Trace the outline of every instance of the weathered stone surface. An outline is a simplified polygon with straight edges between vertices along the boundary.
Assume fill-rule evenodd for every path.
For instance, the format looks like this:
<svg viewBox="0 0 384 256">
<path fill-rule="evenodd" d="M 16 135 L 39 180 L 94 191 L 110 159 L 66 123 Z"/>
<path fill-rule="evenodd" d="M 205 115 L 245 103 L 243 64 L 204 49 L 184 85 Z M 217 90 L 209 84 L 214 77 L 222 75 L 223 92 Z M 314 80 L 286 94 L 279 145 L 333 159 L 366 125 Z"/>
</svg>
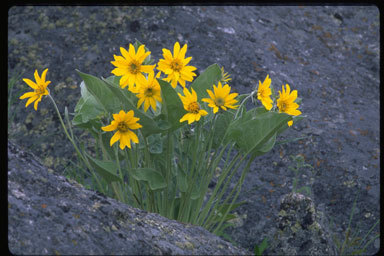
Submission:
<svg viewBox="0 0 384 256">
<path fill-rule="evenodd" d="M 322 212 L 316 210 L 312 199 L 301 194 L 297 193 L 291 193 L 284 196 L 280 205 L 280 210 L 278 214 L 275 218 L 276 228 L 270 231 L 269 236 L 269 247 L 266 252 L 267 254 L 290 255 L 336 255 L 336 248 L 329 235 L 327 225 L 323 222 L 324 216 Z"/>
<path fill-rule="evenodd" d="M 57 175 L 51 170 L 43 166 L 35 156 L 22 150 L 11 142 L 8 142 L 8 241 L 9 250 L 14 254 L 63 255 L 87 255 L 91 254 L 106 255 L 114 255 L 118 254 L 129 255 L 225 255 L 230 254 L 241 255 L 250 254 L 247 250 L 238 248 L 214 235 L 200 227 L 183 224 L 163 217 L 157 214 L 148 213 L 121 203 L 92 191 L 87 190 L 79 184 Z"/>
</svg>

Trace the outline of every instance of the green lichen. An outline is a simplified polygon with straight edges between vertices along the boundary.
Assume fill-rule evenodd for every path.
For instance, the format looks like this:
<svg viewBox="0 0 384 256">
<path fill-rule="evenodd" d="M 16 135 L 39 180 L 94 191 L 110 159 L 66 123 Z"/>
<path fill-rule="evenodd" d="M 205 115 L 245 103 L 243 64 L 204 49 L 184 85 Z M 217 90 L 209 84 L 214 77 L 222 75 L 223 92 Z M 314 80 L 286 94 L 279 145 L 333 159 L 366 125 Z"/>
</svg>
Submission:
<svg viewBox="0 0 384 256">
<path fill-rule="evenodd" d="M 186 249 L 191 250 L 192 250 L 196 247 L 193 244 L 187 241 L 185 242 L 181 242 L 177 241 L 176 240 L 175 245 L 184 250 Z"/>
<path fill-rule="evenodd" d="M 302 229 L 302 228 L 299 222 L 297 220 L 295 224 L 296 225 L 291 226 L 291 229 L 293 233 L 296 233 L 298 231 Z"/>
</svg>

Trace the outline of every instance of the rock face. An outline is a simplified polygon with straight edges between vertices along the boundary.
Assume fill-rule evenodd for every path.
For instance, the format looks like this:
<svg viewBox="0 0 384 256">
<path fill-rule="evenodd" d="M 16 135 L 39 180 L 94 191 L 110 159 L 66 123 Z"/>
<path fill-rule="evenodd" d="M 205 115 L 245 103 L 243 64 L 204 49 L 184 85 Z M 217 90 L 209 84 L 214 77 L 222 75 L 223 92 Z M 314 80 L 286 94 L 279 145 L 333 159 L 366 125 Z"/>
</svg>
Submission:
<svg viewBox="0 0 384 256">
<path fill-rule="evenodd" d="M 317 211 L 316 210 L 312 199 L 301 194 L 295 193 L 291 193 L 284 196 L 280 205 L 280 211 L 275 219 L 276 219 L 276 228 L 270 236 L 273 239 L 270 239 L 269 244 L 270 248 L 266 252 L 267 254 L 290 255 L 336 255 L 336 249 L 327 231 L 327 228 L 323 222 L 324 217 L 321 212 Z"/>
<path fill-rule="evenodd" d="M 165 218 L 157 214 L 153 214 L 134 208 L 92 191 L 87 190 L 76 182 L 68 181 L 65 177 L 56 175 L 53 171 L 41 165 L 35 156 L 20 149 L 11 142 L 8 142 L 8 247 L 13 254 L 66 255 L 87 255 L 91 254 L 108 255 L 113 255 L 117 254 L 130 255 L 223 255 L 233 254 L 238 255 L 252 254 L 243 249 L 235 247 L 231 244 L 210 233 L 201 227 L 184 224 Z"/>
</svg>

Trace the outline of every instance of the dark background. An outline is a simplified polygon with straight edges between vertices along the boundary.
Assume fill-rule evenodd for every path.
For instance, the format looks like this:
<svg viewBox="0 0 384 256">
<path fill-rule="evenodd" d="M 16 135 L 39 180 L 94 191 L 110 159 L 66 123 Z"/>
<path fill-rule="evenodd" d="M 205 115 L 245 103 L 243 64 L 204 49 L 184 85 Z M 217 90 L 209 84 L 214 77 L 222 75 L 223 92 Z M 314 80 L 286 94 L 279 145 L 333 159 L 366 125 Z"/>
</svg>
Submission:
<svg viewBox="0 0 384 256">
<path fill-rule="evenodd" d="M 347 227 L 354 199 L 358 196 L 352 227 L 364 236 L 379 217 L 380 162 L 379 129 L 379 84 L 380 27 L 379 10 L 373 6 L 145 6 L 14 6 L 8 10 L 8 79 L 18 77 L 17 83 L 12 89 L 11 106 L 8 112 L 8 138 L 37 155 L 45 164 L 61 174 L 66 174 L 70 165 L 68 159 L 75 161 L 73 146 L 66 139 L 50 101 L 44 98 L 39 104 L 38 111 L 34 110 L 32 104 L 26 109 L 25 102 L 17 98 L 29 88 L 21 78 L 33 79 L 33 73 L 36 68 L 40 74 L 45 68 L 49 68 L 47 77 L 52 83 L 48 86 L 62 113 L 66 105 L 71 113 L 80 96 L 80 77 L 76 74 L 75 69 L 98 76 L 111 76 L 113 54 L 120 55 L 119 46 L 127 48 L 136 38 L 150 49 L 155 60 L 161 58 L 162 48 L 172 49 L 175 41 L 188 44 L 187 56 L 193 56 L 190 65 L 196 66 L 199 74 L 212 63 L 219 63 L 231 76 L 233 90 L 242 93 L 250 92 L 268 73 L 276 90 L 281 90 L 281 85 L 288 83 L 302 99 L 300 109 L 306 118 L 284 133 L 280 140 L 305 136 L 306 138 L 287 144 L 275 146 L 273 150 L 255 161 L 244 184 L 240 199 L 249 202 L 238 209 L 237 227 L 226 230 L 235 243 L 251 250 L 262 241 L 264 235 L 274 224 L 270 217 L 277 214 L 280 197 L 292 190 L 293 172 L 287 168 L 296 164 L 289 157 L 301 154 L 314 169 L 303 169 L 300 174 L 299 186 L 310 186 L 316 206 L 335 224 L 331 226 L 335 235 L 343 236 Z M 368 254 L 374 254 L 380 247 L 378 239 L 368 247 Z M 366 241 L 379 232 L 378 225 Z"/>
</svg>

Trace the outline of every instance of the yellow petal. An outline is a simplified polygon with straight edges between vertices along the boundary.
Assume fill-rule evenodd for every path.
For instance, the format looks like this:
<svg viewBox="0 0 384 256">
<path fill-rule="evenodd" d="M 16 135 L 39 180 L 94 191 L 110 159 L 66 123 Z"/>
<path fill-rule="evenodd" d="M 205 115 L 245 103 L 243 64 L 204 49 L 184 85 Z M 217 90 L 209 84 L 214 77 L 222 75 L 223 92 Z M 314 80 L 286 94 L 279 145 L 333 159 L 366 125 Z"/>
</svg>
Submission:
<svg viewBox="0 0 384 256">
<path fill-rule="evenodd" d="M 38 96 L 40 97 L 34 102 L 34 109 L 37 111 L 38 104 L 41 100 L 42 96 Z"/>
<path fill-rule="evenodd" d="M 116 142 L 119 140 L 120 140 L 121 136 L 121 135 L 120 131 L 117 131 L 112 137 L 110 141 L 110 146 L 111 146 Z"/>
<path fill-rule="evenodd" d="M 146 73 L 150 73 L 154 72 L 153 69 L 154 69 L 156 65 L 142 65 L 140 71 Z"/>
<path fill-rule="evenodd" d="M 171 51 L 167 49 L 164 48 L 162 49 L 163 53 L 163 57 L 166 59 L 173 59 Z"/>
<path fill-rule="evenodd" d="M 146 112 L 148 109 L 150 105 L 149 100 L 150 99 L 146 99 L 144 102 L 144 111 Z"/>
<path fill-rule="evenodd" d="M 128 146 L 128 148 L 132 148 L 131 147 L 129 132 L 128 131 L 126 132 L 121 134 L 120 143 L 120 148 L 123 149 L 124 149 L 125 146 Z"/>
<path fill-rule="evenodd" d="M 190 113 L 185 114 L 180 120 L 180 123 L 188 120 L 189 118 Z"/>
<path fill-rule="evenodd" d="M 41 84 L 41 80 L 38 74 L 37 68 L 34 73 L 35 80 L 37 85 Z"/>
<path fill-rule="evenodd" d="M 124 61 L 125 63 L 133 61 L 132 60 L 132 59 L 129 53 L 125 48 L 121 47 L 120 46 L 120 51 L 123 57 L 115 59 L 118 61 L 121 60 L 119 61 Z"/>
<path fill-rule="evenodd" d="M 48 69 L 48 68 L 44 70 L 41 76 L 41 80 L 43 84 L 46 80 L 46 76 Z"/>
<path fill-rule="evenodd" d="M 199 115 L 205 116 L 208 115 L 208 112 L 202 109 L 199 111 Z"/>
<path fill-rule="evenodd" d="M 137 108 L 139 108 L 141 106 L 145 99 L 144 97 L 140 97 L 137 104 Z"/>
<path fill-rule="evenodd" d="M 129 46 L 129 52 L 128 50 L 129 55 L 131 58 L 132 59 L 136 59 L 136 52 L 134 47 L 131 43 Z"/>
<path fill-rule="evenodd" d="M 179 53 L 180 49 L 180 45 L 177 41 L 174 45 L 173 54 L 173 58 L 178 58 Z"/>
<path fill-rule="evenodd" d="M 185 57 L 185 56 L 187 49 L 187 44 L 184 44 L 184 45 L 181 49 L 177 57 L 180 59 L 184 59 Z M 188 60 L 187 64 L 189 62 Z M 184 60 L 183 63 L 184 65 Z"/>
<path fill-rule="evenodd" d="M 35 96 L 37 94 L 34 92 L 28 92 L 19 97 L 19 99 L 23 99 Z"/>
<path fill-rule="evenodd" d="M 145 50 L 144 45 L 140 45 L 137 51 L 136 57 L 139 59 L 143 55 L 145 54 Z M 150 53 L 151 52 L 147 52 L 149 56 Z M 144 56 L 144 58 L 143 61 L 145 58 Z"/>
<path fill-rule="evenodd" d="M 121 68 L 118 67 L 114 69 L 110 72 L 113 74 L 117 76 L 122 76 L 126 74 L 127 72 L 127 71 Z"/>
<path fill-rule="evenodd" d="M 31 99 L 30 97 L 26 103 L 25 107 L 29 107 L 27 106 L 29 105 L 33 102 L 39 98 L 39 96 L 37 95 L 32 96 Z"/>
<path fill-rule="evenodd" d="M 100 128 L 104 131 L 113 131 L 117 129 L 117 122 L 113 121 L 112 120 L 111 124 Z"/>
<path fill-rule="evenodd" d="M 29 85 L 31 88 L 36 89 L 38 88 L 38 85 L 36 83 L 29 79 L 25 78 L 22 80 Z"/>
<path fill-rule="evenodd" d="M 188 124 L 190 124 L 194 122 L 194 121 L 198 121 L 199 120 L 201 116 L 198 114 L 194 114 L 190 113 L 188 117 L 189 117 L 188 120 Z"/>
<path fill-rule="evenodd" d="M 133 142 L 137 144 L 138 143 L 139 143 L 138 137 L 137 136 L 134 132 L 130 131 L 127 131 L 127 132 L 129 136 L 132 141 Z"/>
</svg>

